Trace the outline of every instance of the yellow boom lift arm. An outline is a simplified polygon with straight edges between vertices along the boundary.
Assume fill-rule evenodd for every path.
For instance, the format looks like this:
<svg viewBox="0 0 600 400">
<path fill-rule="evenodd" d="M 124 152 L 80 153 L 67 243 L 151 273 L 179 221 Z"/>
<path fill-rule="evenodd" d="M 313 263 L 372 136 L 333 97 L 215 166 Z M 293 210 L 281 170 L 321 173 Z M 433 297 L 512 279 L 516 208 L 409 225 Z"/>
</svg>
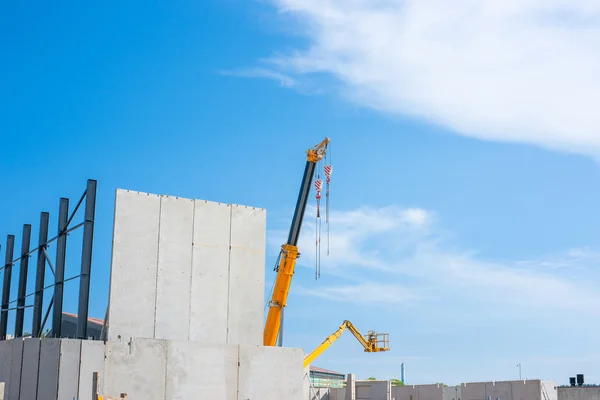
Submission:
<svg viewBox="0 0 600 400">
<path fill-rule="evenodd" d="M 365 352 L 381 352 L 390 350 L 389 343 L 389 334 L 379 334 L 374 331 L 368 331 L 368 334 L 364 336 L 358 331 L 350 321 L 345 320 L 338 330 L 324 340 L 321 344 L 305 357 L 304 362 L 304 369 L 308 366 L 338 339 L 347 328 L 350 331 L 363 347 Z"/>
<path fill-rule="evenodd" d="M 263 335 L 263 344 L 266 346 L 275 346 L 280 330 L 282 308 L 286 306 L 288 296 L 295 267 L 296 260 L 300 255 L 297 245 L 303 219 L 311 186 L 312 179 L 314 175 L 316 164 L 325 157 L 326 151 L 330 141 L 329 137 L 307 151 L 307 160 L 294 214 L 290 229 L 287 243 L 282 246 L 279 263 L 276 269 L 277 275 L 271 299 L 269 305 L 269 309 Z"/>
</svg>

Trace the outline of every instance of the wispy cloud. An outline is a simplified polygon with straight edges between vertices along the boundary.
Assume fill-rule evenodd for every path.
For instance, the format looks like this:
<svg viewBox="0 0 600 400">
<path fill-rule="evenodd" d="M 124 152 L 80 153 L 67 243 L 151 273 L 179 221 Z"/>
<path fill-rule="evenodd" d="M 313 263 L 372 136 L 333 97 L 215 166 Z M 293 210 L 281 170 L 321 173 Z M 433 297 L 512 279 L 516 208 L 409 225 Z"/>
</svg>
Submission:
<svg viewBox="0 0 600 400">
<path fill-rule="evenodd" d="M 457 249 L 439 230 L 431 211 L 390 206 L 379 208 L 363 208 L 345 211 L 334 210 L 331 214 L 330 255 L 321 259 L 322 274 L 333 274 L 347 278 L 344 284 L 326 285 L 320 284 L 317 289 L 297 286 L 296 293 L 341 302 L 363 304 L 379 303 L 388 304 L 430 302 L 443 302 L 452 299 L 463 299 L 475 306 L 496 307 L 511 312 L 532 310 L 554 312 L 571 311 L 597 313 L 600 308 L 600 291 L 588 282 L 596 281 L 598 276 L 591 267 L 600 259 L 595 252 L 587 249 L 566 250 L 562 255 L 536 260 L 495 261 L 485 259 L 475 252 Z M 298 265 L 314 269 L 315 253 L 306 249 L 315 249 L 314 222 L 308 217 L 298 246 L 304 251 Z M 270 236 L 273 245 L 282 243 L 283 231 Z"/>
<path fill-rule="evenodd" d="M 363 105 L 394 114 L 414 116 L 444 126 L 461 134 L 484 139 L 530 143 L 550 148 L 596 155 L 600 153 L 600 114 L 596 111 L 600 98 L 600 53 L 596 50 L 600 37 L 600 4 L 592 0 L 516 0 L 494 1 L 459 0 L 379 0 L 270 0 L 287 24 L 294 22 L 309 44 L 306 48 L 269 59 L 273 68 L 294 77 L 325 73 L 337 78 L 346 97 Z"/>
<path fill-rule="evenodd" d="M 292 87 L 296 86 L 296 80 L 289 76 L 284 73 L 269 69 L 263 68 L 248 68 L 244 69 L 240 69 L 226 70 L 220 71 L 221 74 L 226 75 L 239 77 L 252 78 L 262 78 L 274 80 L 278 82 L 281 86 L 286 87 Z"/>
</svg>

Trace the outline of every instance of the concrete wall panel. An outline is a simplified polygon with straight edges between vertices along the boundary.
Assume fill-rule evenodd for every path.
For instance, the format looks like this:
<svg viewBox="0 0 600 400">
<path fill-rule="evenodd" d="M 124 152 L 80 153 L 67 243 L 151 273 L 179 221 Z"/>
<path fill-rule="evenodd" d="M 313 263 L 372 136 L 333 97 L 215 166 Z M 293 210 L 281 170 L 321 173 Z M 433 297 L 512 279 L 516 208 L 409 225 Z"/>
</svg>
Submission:
<svg viewBox="0 0 600 400">
<path fill-rule="evenodd" d="M 443 385 L 435 384 L 428 385 L 417 385 L 418 400 L 443 400 L 443 389 L 444 389 Z"/>
<path fill-rule="evenodd" d="M 110 285 L 110 296 L 109 327 L 108 336 L 109 340 L 122 340 L 126 341 L 131 337 L 154 338 L 154 331 L 159 225 L 160 203 L 160 197 L 156 195 L 128 191 L 119 189 L 116 194 L 116 198 Z M 131 304 L 136 304 L 132 309 Z"/>
<path fill-rule="evenodd" d="M 12 349 L 11 370 L 9 386 L 7 400 L 19 400 L 21 376 L 22 362 L 24 343 L 22 339 L 14 339 Z"/>
<path fill-rule="evenodd" d="M 207 345 L 199 342 L 173 341 L 168 344 L 166 383 L 166 400 L 210 399 L 231 400 L 237 400 L 238 364 L 238 346 L 221 344 Z"/>
<path fill-rule="evenodd" d="M 59 370 L 58 383 L 58 399 L 70 399 L 77 398 L 78 394 L 79 371 L 80 359 L 81 341 L 76 339 L 60 339 L 60 346 Z"/>
<path fill-rule="evenodd" d="M 542 387 L 542 391 L 545 391 L 547 396 L 549 400 L 558 400 L 557 382 L 553 381 L 542 380 L 541 383 Z M 543 400 L 546 397 L 542 396 Z"/>
<path fill-rule="evenodd" d="M 346 394 L 346 388 L 331 388 L 330 391 L 329 396 L 329 400 L 345 400 Z"/>
<path fill-rule="evenodd" d="M 20 400 L 36 400 L 37 394 L 38 373 L 40 353 L 40 344 L 41 340 L 36 338 L 29 338 L 24 340 L 23 347 L 23 360 L 21 373 L 21 377 Z"/>
<path fill-rule="evenodd" d="M 239 373 L 238 400 L 254 399 L 267 400 L 304 400 L 303 391 L 303 363 L 304 353 L 302 349 L 273 347 L 262 347 L 241 345 L 239 356 Z"/>
<path fill-rule="evenodd" d="M 461 398 L 461 386 L 450 386 L 448 387 L 444 387 L 443 390 L 443 400 L 460 400 Z"/>
<path fill-rule="evenodd" d="M 79 373 L 79 385 L 78 390 L 79 396 L 78 400 L 92 400 L 92 390 L 93 376 L 94 372 L 98 372 L 100 375 L 99 387 L 101 388 L 104 374 L 104 362 L 105 346 L 104 342 L 86 340 L 81 342 L 80 370 Z"/>
<path fill-rule="evenodd" d="M 512 400 L 512 389 L 510 381 L 502 381 L 498 382 L 486 382 L 486 398 L 490 398 L 493 400 Z"/>
<path fill-rule="evenodd" d="M 511 381 L 512 389 L 512 400 L 541 400 L 541 382 L 538 380 L 530 380 L 526 381 Z"/>
<path fill-rule="evenodd" d="M 461 389 L 462 393 L 462 400 L 487 400 L 486 393 L 485 382 L 477 382 L 475 383 L 467 383 L 463 384 Z"/>
<path fill-rule="evenodd" d="M 229 292 L 228 331 L 227 343 L 238 344 L 262 345 L 264 314 L 265 253 L 266 245 L 266 210 L 238 205 L 231 205 L 231 239 L 230 262 Z"/>
<path fill-rule="evenodd" d="M 356 382 L 355 387 L 355 392 L 356 400 L 371 400 L 371 383 L 365 382 Z M 379 399 L 375 399 L 373 400 L 377 400 Z M 381 399 L 384 400 L 386 399 Z"/>
<path fill-rule="evenodd" d="M 106 349 L 104 388 L 104 394 L 111 396 L 117 396 L 121 393 L 127 393 L 129 398 L 136 399 L 163 399 L 165 395 L 165 382 L 167 347 L 166 341 L 149 339 L 134 339 L 131 343 L 107 342 Z"/>
<path fill-rule="evenodd" d="M 192 261 L 192 244 L 194 213 L 194 204 L 192 200 L 168 196 L 161 196 L 157 283 L 155 327 L 155 339 L 188 340 L 190 312 L 190 289 Z"/>
<path fill-rule="evenodd" d="M 37 390 L 37 400 L 56 400 L 58 391 L 59 360 L 60 352 L 60 339 L 46 338 L 41 341 L 40 349 L 39 372 Z"/>
<path fill-rule="evenodd" d="M 557 396 L 558 400 L 600 400 L 600 387 L 587 387 L 583 386 L 583 387 L 576 386 L 574 387 L 569 386 L 565 387 L 557 387 Z"/>
<path fill-rule="evenodd" d="M 8 398 L 8 389 L 10 380 L 12 363 L 11 365 L 12 357 L 13 346 L 14 340 L 4 340 L 0 342 L 0 381 L 5 383 L 3 390 L 0 394 L 7 398 Z"/>
<path fill-rule="evenodd" d="M 394 386 L 392 389 L 392 397 L 396 400 L 418 400 L 418 390 L 416 386 L 409 385 L 411 386 Z"/>
<path fill-rule="evenodd" d="M 376 382 L 371 382 L 370 387 L 370 400 L 391 400 L 391 381 L 378 381 Z"/>
<path fill-rule="evenodd" d="M 231 207 L 225 204 L 196 200 L 195 202 L 191 294 L 189 339 L 213 343 L 226 343 L 227 334 L 228 291 L 229 281 L 229 251 Z"/>
</svg>

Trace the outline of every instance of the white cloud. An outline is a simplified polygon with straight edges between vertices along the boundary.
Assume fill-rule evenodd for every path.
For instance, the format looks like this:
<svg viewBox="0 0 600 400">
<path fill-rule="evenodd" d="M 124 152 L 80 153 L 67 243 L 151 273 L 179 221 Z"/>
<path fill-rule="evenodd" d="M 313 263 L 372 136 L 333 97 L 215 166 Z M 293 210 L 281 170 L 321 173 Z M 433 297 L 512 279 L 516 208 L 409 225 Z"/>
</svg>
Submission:
<svg viewBox="0 0 600 400">
<path fill-rule="evenodd" d="M 451 0 L 270 0 L 284 18 L 288 16 L 298 23 L 300 31 L 309 41 L 308 47 L 283 56 L 271 57 L 271 65 L 284 73 L 298 77 L 313 73 L 333 74 L 343 85 L 344 94 L 354 101 L 389 113 L 414 116 L 442 125 L 461 134 L 484 139 L 530 143 L 556 149 L 598 155 L 600 148 L 600 113 L 596 110 L 600 100 L 600 54 L 597 49 L 600 38 L 600 3 L 592 0 Z"/>
<path fill-rule="evenodd" d="M 240 77 L 259 78 L 263 78 L 278 81 L 281 86 L 286 87 L 292 87 L 296 86 L 296 81 L 290 76 L 280 72 L 275 71 L 271 69 L 263 68 L 249 68 L 245 69 L 240 69 L 224 71 L 220 71 L 223 75 L 227 75 Z"/>
<path fill-rule="evenodd" d="M 573 311 L 597 313 L 600 308 L 600 291 L 588 282 L 596 282 L 599 278 L 592 267 L 598 260 L 597 254 L 588 249 L 571 249 L 558 256 L 539 260 L 489 261 L 473 252 L 453 249 L 439 232 L 430 211 L 419 209 L 406 209 L 394 207 L 366 208 L 346 211 L 333 211 L 331 215 L 330 256 L 321 258 L 321 271 L 323 275 L 335 275 L 348 278 L 345 284 L 330 284 L 321 282 L 317 288 L 297 286 L 294 292 L 340 302 L 361 304 L 378 303 L 387 304 L 429 302 L 444 302 L 460 299 L 476 307 L 499 306 L 498 310 L 514 313 L 520 310 L 556 312 Z M 299 261 L 300 266 L 314 268 L 315 249 L 314 222 L 308 217 L 298 246 L 304 254 Z"/>
</svg>

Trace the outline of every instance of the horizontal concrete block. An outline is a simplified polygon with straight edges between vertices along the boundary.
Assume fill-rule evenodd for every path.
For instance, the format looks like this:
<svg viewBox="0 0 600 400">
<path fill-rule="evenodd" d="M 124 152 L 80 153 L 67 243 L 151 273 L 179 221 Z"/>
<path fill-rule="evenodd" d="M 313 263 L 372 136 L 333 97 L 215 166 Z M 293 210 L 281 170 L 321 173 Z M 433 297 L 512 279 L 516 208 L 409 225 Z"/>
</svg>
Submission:
<svg viewBox="0 0 600 400">
<path fill-rule="evenodd" d="M 269 400 L 299 400 L 304 399 L 303 380 L 303 365 L 304 353 L 302 349 L 275 347 L 268 347 L 240 345 L 239 362 L 239 373 L 238 400 L 254 399 Z"/>
<path fill-rule="evenodd" d="M 210 399 L 237 400 L 238 362 L 238 345 L 217 344 L 211 345 L 200 342 L 180 341 L 170 341 L 168 346 L 166 385 L 166 400 Z"/>
<path fill-rule="evenodd" d="M 133 339 L 131 344 L 122 342 L 106 342 L 106 356 L 104 369 L 105 373 L 103 388 L 106 395 L 114 396 L 126 392 L 131 399 L 164 399 L 165 393 L 167 344 L 166 340 L 146 339 Z"/>
</svg>

